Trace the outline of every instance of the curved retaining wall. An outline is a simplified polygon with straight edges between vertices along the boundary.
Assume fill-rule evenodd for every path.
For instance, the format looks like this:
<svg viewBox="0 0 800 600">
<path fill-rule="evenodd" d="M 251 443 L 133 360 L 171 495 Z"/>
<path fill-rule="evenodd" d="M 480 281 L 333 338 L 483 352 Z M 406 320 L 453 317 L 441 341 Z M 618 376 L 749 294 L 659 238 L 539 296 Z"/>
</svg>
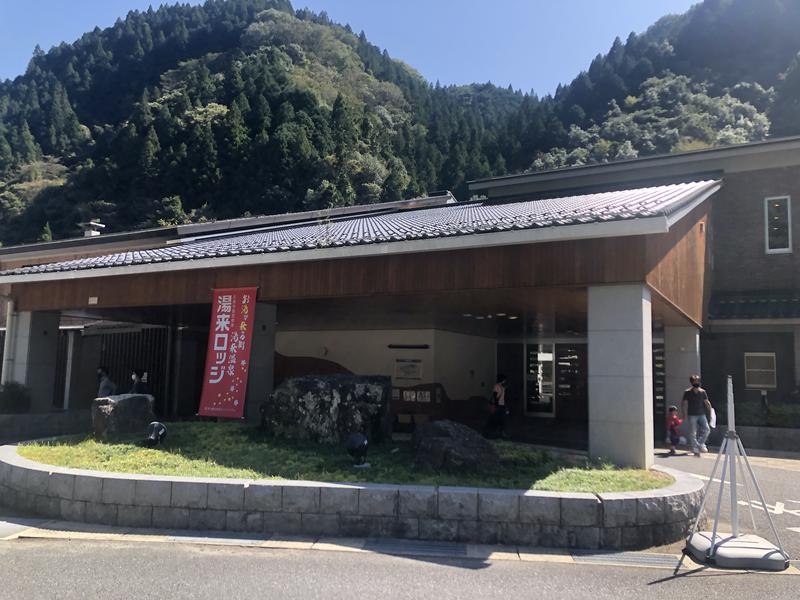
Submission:
<svg viewBox="0 0 800 600">
<path fill-rule="evenodd" d="M 55 467 L 20 458 L 14 445 L 0 447 L 0 503 L 51 518 L 129 527 L 364 537 L 385 537 L 593 549 L 636 549 L 673 542 L 685 535 L 698 512 L 703 482 L 673 469 L 661 469 L 676 478 L 672 486 L 648 492 L 589 494 L 457 487 L 366 484 L 343 484 L 291 481 L 164 477 L 98 472 Z"/>
<path fill-rule="evenodd" d="M 46 413 L 0 414 L 0 444 L 7 444 L 27 440 L 88 432 L 91 428 L 91 415 L 89 410 L 80 409 L 76 410 L 57 411 Z"/>
</svg>

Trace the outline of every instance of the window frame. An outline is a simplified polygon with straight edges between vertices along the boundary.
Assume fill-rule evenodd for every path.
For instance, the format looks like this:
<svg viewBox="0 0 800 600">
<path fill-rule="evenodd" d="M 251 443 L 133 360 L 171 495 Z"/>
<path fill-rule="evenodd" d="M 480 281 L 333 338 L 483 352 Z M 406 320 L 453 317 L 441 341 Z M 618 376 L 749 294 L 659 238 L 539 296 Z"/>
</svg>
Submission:
<svg viewBox="0 0 800 600">
<path fill-rule="evenodd" d="M 744 377 L 745 389 L 758 390 L 773 390 L 777 389 L 777 357 L 775 352 L 744 352 Z M 748 381 L 748 372 L 758 371 L 759 372 L 767 372 L 766 370 L 748 369 L 748 357 L 765 357 L 767 356 L 771 357 L 773 366 L 772 371 L 772 385 L 764 385 L 750 384 Z"/>
<path fill-rule="evenodd" d="M 792 228 L 791 205 L 791 195 L 782 195 L 780 196 L 764 197 L 764 230 L 765 238 L 764 242 L 766 254 L 788 254 L 792 253 Z M 786 200 L 788 228 L 788 246 L 784 248 L 770 249 L 769 214 L 769 202 L 775 200 Z"/>
</svg>

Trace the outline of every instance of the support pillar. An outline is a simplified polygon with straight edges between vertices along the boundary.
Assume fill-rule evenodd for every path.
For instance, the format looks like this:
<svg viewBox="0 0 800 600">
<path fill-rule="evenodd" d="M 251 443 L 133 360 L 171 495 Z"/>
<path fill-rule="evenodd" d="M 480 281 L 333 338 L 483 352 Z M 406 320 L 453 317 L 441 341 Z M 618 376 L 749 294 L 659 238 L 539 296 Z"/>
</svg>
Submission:
<svg viewBox="0 0 800 600">
<path fill-rule="evenodd" d="M 794 382 L 793 382 L 795 386 L 800 386 L 800 327 L 795 326 L 794 331 Z"/>
<path fill-rule="evenodd" d="M 650 292 L 643 284 L 596 286 L 588 288 L 589 449 L 590 456 L 607 459 L 619 465 L 648 469 L 653 463 L 653 388 L 652 365 L 652 321 Z"/>
<path fill-rule="evenodd" d="M 250 423 L 256 423 L 260 422 L 259 408 L 261 403 L 266 400 L 273 390 L 274 373 L 275 329 L 277 311 L 274 304 L 262 302 L 257 302 L 252 336 L 249 371 L 245 407 L 245 418 Z"/>
<path fill-rule="evenodd" d="M 680 412 L 683 393 L 689 385 L 689 378 L 693 373 L 701 374 L 699 329 L 693 326 L 664 326 L 664 333 L 665 388 L 667 406 L 676 405 Z"/>
<path fill-rule="evenodd" d="M 53 408 L 55 393 L 55 375 L 57 359 L 60 312 L 24 311 L 16 314 L 13 320 L 13 329 L 6 334 L 11 337 L 5 349 L 11 354 L 4 359 L 2 380 L 16 382 L 27 386 L 31 393 L 31 412 L 50 412 Z"/>
</svg>

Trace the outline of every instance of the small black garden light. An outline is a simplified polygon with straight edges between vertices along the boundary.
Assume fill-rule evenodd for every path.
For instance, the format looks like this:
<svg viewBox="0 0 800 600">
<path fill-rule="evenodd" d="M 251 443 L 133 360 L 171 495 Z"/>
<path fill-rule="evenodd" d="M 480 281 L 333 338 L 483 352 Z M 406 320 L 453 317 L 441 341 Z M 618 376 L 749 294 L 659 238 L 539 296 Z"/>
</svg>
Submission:
<svg viewBox="0 0 800 600">
<path fill-rule="evenodd" d="M 348 452 L 356 461 L 354 468 L 369 468 L 370 465 L 366 461 L 368 446 L 368 439 L 361 433 L 351 433 L 347 440 L 346 446 Z"/>
<path fill-rule="evenodd" d="M 151 422 L 146 429 L 146 437 L 144 441 L 145 445 L 149 448 L 154 448 L 159 445 L 162 444 L 167 434 L 167 428 L 162 422 Z"/>
</svg>

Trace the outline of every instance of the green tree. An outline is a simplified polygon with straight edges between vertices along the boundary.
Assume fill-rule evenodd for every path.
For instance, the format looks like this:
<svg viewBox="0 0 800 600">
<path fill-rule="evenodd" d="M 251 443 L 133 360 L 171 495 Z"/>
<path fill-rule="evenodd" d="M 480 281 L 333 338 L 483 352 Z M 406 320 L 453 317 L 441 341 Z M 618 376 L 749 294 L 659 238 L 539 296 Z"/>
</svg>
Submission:
<svg viewBox="0 0 800 600">
<path fill-rule="evenodd" d="M 2 129 L 0 127 L 0 176 L 4 176 L 8 174 L 13 166 L 14 160 L 11 147 L 6 138 Z"/>
<path fill-rule="evenodd" d="M 154 128 L 150 125 L 147 129 L 142 141 L 142 145 L 139 160 L 139 166 L 142 172 L 148 177 L 154 177 L 158 172 L 158 161 L 161 148 L 158 136 Z"/>
<path fill-rule="evenodd" d="M 44 224 L 41 230 L 38 241 L 45 242 L 52 241 L 53 237 L 52 232 L 49 221 Z"/>
</svg>

